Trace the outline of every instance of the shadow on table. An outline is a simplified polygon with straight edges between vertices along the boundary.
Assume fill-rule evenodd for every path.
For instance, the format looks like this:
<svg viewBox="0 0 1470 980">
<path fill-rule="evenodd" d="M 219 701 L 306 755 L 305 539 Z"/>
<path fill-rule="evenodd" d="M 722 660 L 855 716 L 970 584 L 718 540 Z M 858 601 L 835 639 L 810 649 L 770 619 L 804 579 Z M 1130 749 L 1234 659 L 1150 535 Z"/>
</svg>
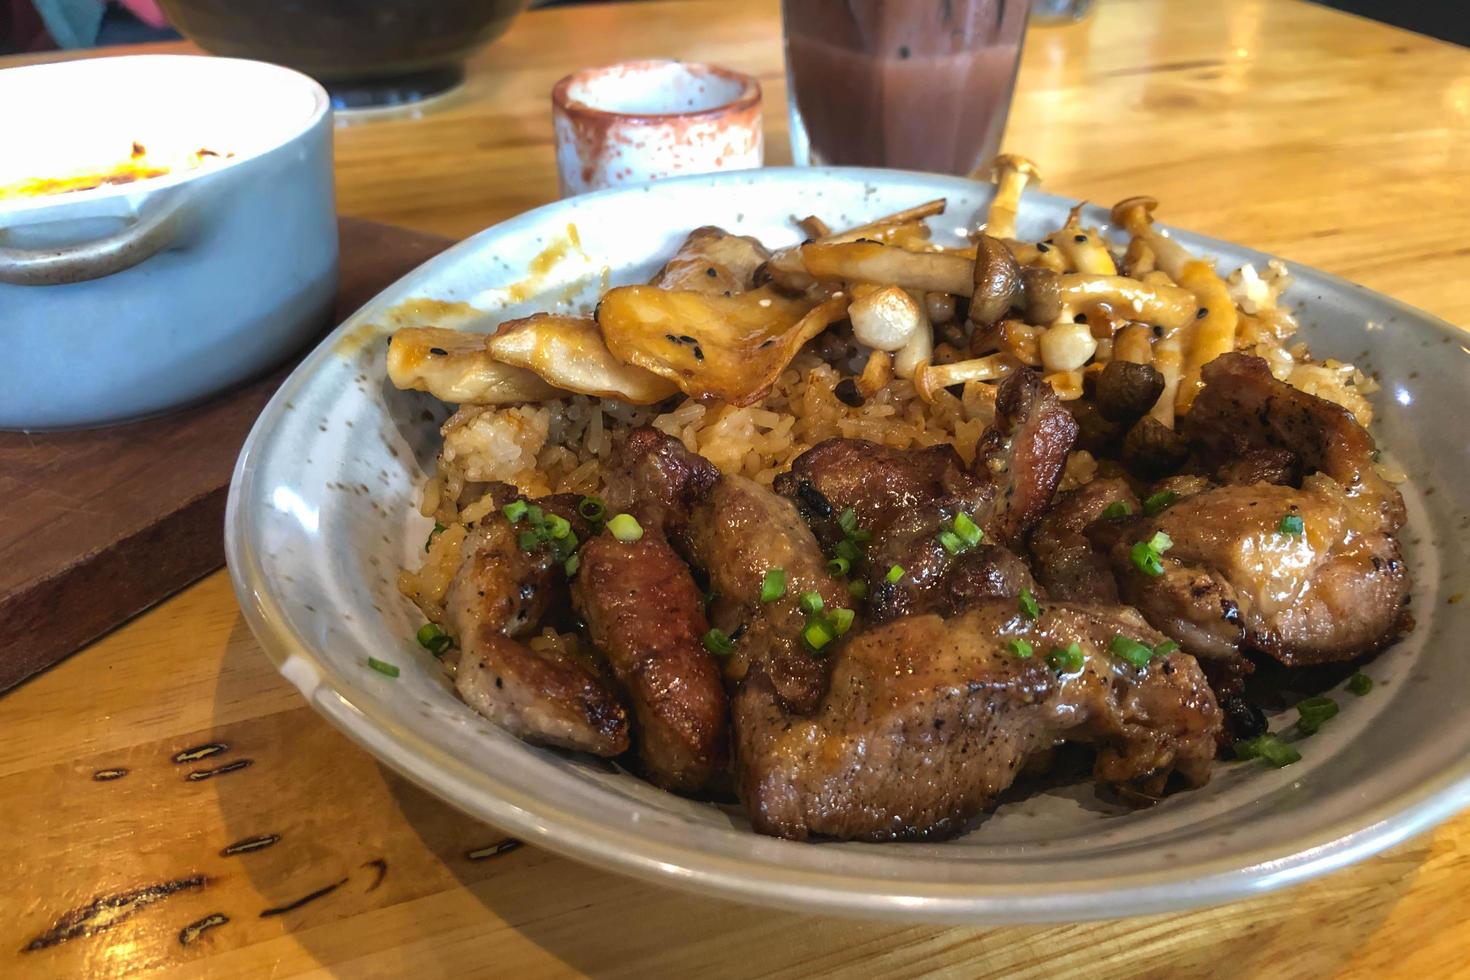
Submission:
<svg viewBox="0 0 1470 980">
<path fill-rule="evenodd" d="M 235 860 L 269 908 L 288 910 L 244 926 L 231 942 L 267 941 L 282 930 L 327 967 L 367 954 L 378 970 L 434 976 L 460 972 L 478 961 L 493 972 L 540 961 L 530 943 L 574 970 L 598 976 L 636 971 L 657 974 L 763 973 L 775 971 L 911 973 L 948 966 L 976 976 L 1087 968 L 1089 974 L 1252 977 L 1278 972 L 1287 962 L 1300 976 L 1329 974 L 1373 936 L 1412 883 L 1430 848 L 1426 838 L 1352 871 L 1221 909 L 1093 924 L 992 929 L 853 922 L 739 905 L 643 884 L 510 842 L 505 835 L 452 808 L 379 764 L 303 705 L 221 728 L 257 761 L 249 771 L 216 783 L 221 817 L 231 841 L 278 834 L 278 843 Z M 244 684 L 262 684 L 258 650 L 246 635 L 232 636 L 217 688 L 216 717 L 235 716 Z M 376 920 L 384 925 L 425 922 L 423 937 L 377 941 L 367 914 L 406 903 L 419 903 L 410 913 Z"/>
</svg>

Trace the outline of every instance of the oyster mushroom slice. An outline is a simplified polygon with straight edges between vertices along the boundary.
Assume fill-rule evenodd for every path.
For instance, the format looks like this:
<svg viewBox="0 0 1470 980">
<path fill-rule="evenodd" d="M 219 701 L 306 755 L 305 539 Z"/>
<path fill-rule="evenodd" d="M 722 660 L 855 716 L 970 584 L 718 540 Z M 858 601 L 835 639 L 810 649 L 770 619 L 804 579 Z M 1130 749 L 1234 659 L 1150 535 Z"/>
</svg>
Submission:
<svg viewBox="0 0 1470 980">
<path fill-rule="evenodd" d="M 543 313 L 503 323 L 485 346 L 500 363 L 528 370 L 555 387 L 596 397 L 615 398 L 634 404 L 653 404 L 672 395 L 678 390 L 673 383 L 643 368 L 621 362 L 612 355 L 595 320 L 589 317 L 562 316 Z"/>
<path fill-rule="evenodd" d="M 728 296 L 666 290 L 651 286 L 624 286 L 607 291 L 599 305 L 596 318 L 610 352 L 620 360 L 666 378 L 691 397 L 705 400 L 718 399 L 740 406 L 753 404 L 765 395 L 802 346 L 846 313 L 849 298 L 841 293 L 811 298 L 789 298 L 768 286 Z"/>
<path fill-rule="evenodd" d="M 488 350 L 489 335 L 431 327 L 410 327 L 398 330 L 391 337 L 386 360 L 389 380 L 400 389 L 424 391 L 448 403 L 485 406 L 558 399 L 566 394 L 531 371 L 498 361 Z"/>
</svg>

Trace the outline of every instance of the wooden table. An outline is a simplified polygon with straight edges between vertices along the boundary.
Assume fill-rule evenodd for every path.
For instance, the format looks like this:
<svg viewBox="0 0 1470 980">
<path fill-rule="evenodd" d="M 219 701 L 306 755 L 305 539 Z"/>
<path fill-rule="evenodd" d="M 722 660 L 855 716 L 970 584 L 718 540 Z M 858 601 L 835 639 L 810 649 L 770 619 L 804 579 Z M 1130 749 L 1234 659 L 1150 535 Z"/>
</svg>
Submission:
<svg viewBox="0 0 1470 980">
<path fill-rule="evenodd" d="M 1313 976 L 1448 975 L 1470 963 L 1470 940 L 1460 924 L 1470 881 L 1470 815 L 1354 869 L 1287 891 L 1222 908 L 1108 923 L 1008 929 L 932 928 L 805 917 L 702 899 L 595 871 L 532 848 L 496 847 L 504 838 L 391 775 L 320 720 L 275 673 L 244 626 L 224 573 L 216 574 L 0 700 L 0 976 L 134 975 L 151 971 L 210 976 L 291 976 L 326 970 L 347 975 L 749 975 L 946 973 L 957 976 Z M 1142 191 L 1160 197 L 1165 219 L 1339 273 L 1464 325 L 1470 314 L 1470 52 L 1317 7 L 1287 0 L 1103 0 L 1087 24 L 1031 32 L 1007 144 L 1037 159 L 1052 189 L 1105 202 Z M 460 236 L 555 196 L 547 93 L 558 76 L 580 65 L 661 54 L 717 61 L 757 74 L 764 86 L 770 162 L 788 160 L 777 3 L 710 1 L 558 10 L 532 14 L 474 60 L 464 93 L 429 112 L 340 128 L 336 156 L 342 212 Z"/>
</svg>

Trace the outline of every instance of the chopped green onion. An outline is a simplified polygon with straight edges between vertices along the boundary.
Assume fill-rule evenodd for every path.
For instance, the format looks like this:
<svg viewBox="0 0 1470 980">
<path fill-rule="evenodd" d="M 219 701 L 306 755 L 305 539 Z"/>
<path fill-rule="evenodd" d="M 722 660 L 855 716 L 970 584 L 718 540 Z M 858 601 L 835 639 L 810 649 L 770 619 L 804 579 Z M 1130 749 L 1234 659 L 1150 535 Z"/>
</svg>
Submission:
<svg viewBox="0 0 1470 980">
<path fill-rule="evenodd" d="M 890 567 L 885 576 L 885 581 L 890 584 L 895 584 L 902 579 L 905 574 L 905 569 L 897 563 Z"/>
<path fill-rule="evenodd" d="M 966 546 L 962 539 L 953 531 L 943 530 L 938 535 L 938 541 L 949 554 L 956 555 L 966 550 Z"/>
<path fill-rule="evenodd" d="M 574 576 L 579 569 L 580 565 L 580 556 L 574 553 L 564 561 L 564 568 L 565 574 L 569 577 Z"/>
<path fill-rule="evenodd" d="M 1347 683 L 1347 690 L 1353 694 L 1360 697 L 1367 695 L 1372 690 L 1374 683 L 1371 678 L 1364 674 L 1360 673 L 1356 673 L 1351 677 Z"/>
<path fill-rule="evenodd" d="M 534 525 L 543 525 L 545 521 L 545 513 L 541 507 L 533 504 L 528 506 L 525 512 L 530 521 Z"/>
<path fill-rule="evenodd" d="M 370 656 L 367 659 L 367 665 L 374 670 L 390 678 L 396 678 L 400 676 L 400 668 L 396 665 L 379 660 Z"/>
<path fill-rule="evenodd" d="M 838 557 L 831 560 L 827 563 L 827 569 L 832 576 L 836 577 L 842 577 L 847 575 L 850 570 L 850 562 L 847 558 Z"/>
<path fill-rule="evenodd" d="M 1029 589 L 1023 587 L 1020 592 L 1018 599 L 1018 605 L 1022 613 L 1028 618 L 1033 620 L 1038 618 L 1040 614 L 1040 609 L 1039 604 Z"/>
<path fill-rule="evenodd" d="M 954 532 L 963 540 L 968 547 L 972 548 L 978 545 L 983 538 L 983 531 L 968 514 L 961 512 L 955 516 L 953 523 Z"/>
<path fill-rule="evenodd" d="M 858 530 L 857 519 L 855 510 L 850 507 L 843 510 L 838 517 L 838 524 L 844 535 L 851 536 Z"/>
<path fill-rule="evenodd" d="M 767 570 L 763 578 L 760 595 L 761 602 L 766 603 L 773 602 L 783 597 L 786 591 L 786 575 L 783 568 L 772 568 Z"/>
<path fill-rule="evenodd" d="M 1171 537 L 1166 533 L 1162 531 L 1157 531 L 1150 539 L 1147 546 L 1157 554 L 1162 555 L 1173 547 L 1173 542 Z"/>
<path fill-rule="evenodd" d="M 567 537 L 571 530 L 570 522 L 564 518 L 555 514 L 551 514 L 546 521 L 546 526 L 549 534 L 552 539 L 563 539 Z"/>
<path fill-rule="evenodd" d="M 1113 520 L 1129 516 L 1132 514 L 1132 507 L 1125 501 L 1120 500 L 1112 503 L 1105 508 L 1101 514 L 1101 518 Z"/>
<path fill-rule="evenodd" d="M 1007 644 L 1013 654 L 1019 658 L 1031 658 L 1034 652 L 1032 644 L 1023 639 L 1017 638 L 1011 638 Z"/>
<path fill-rule="evenodd" d="M 1067 648 L 1054 647 L 1047 655 L 1048 664 L 1059 673 L 1067 674 L 1079 672 L 1084 665 L 1085 659 L 1079 644 L 1073 641 Z"/>
<path fill-rule="evenodd" d="M 1265 760 L 1274 767 L 1281 768 L 1301 760 L 1301 754 L 1271 733 L 1265 733 L 1255 738 L 1236 742 L 1234 748 L 1237 758 L 1244 760 L 1259 758 Z"/>
<path fill-rule="evenodd" d="M 628 543 L 640 540 L 644 532 L 640 524 L 632 515 L 625 513 L 620 513 L 607 522 L 606 529 L 619 541 Z"/>
<path fill-rule="evenodd" d="M 427 623 L 416 632 L 416 639 L 418 643 L 437 657 L 441 657 L 453 644 L 453 639 L 434 623 Z"/>
<path fill-rule="evenodd" d="M 1289 514 L 1282 517 L 1278 526 L 1279 532 L 1284 535 L 1295 536 L 1299 536 L 1303 534 L 1304 530 L 1304 522 L 1302 517 L 1297 514 Z"/>
<path fill-rule="evenodd" d="M 855 563 L 862 559 L 862 554 L 858 545 L 850 539 L 845 539 L 837 543 L 834 549 L 834 554 L 839 557 L 849 561 L 849 563 Z"/>
<path fill-rule="evenodd" d="M 1179 644 L 1171 639 L 1166 639 L 1155 646 L 1152 651 L 1153 658 L 1163 657 L 1179 649 Z"/>
<path fill-rule="evenodd" d="M 848 591 L 851 596 L 856 599 L 863 599 L 868 593 L 868 584 L 866 580 L 862 579 L 855 579 L 848 583 Z"/>
<path fill-rule="evenodd" d="M 831 621 L 837 635 L 840 636 L 846 633 L 850 628 L 853 622 L 855 615 L 853 610 L 845 608 L 834 609 L 831 615 Z"/>
<path fill-rule="evenodd" d="M 1156 515 L 1169 507 L 1179 499 L 1179 494 L 1173 491 L 1165 490 L 1151 495 L 1143 501 L 1144 514 L 1151 516 Z"/>
<path fill-rule="evenodd" d="M 1150 576 L 1157 577 L 1163 574 L 1164 568 L 1159 554 L 1145 542 L 1140 541 L 1134 544 L 1130 551 L 1130 558 L 1135 567 L 1140 571 Z"/>
<path fill-rule="evenodd" d="M 802 592 L 799 598 L 799 605 L 802 611 L 810 615 L 814 615 L 822 610 L 824 606 L 823 598 L 820 594 L 814 591 Z"/>
<path fill-rule="evenodd" d="M 542 538 L 535 529 L 522 531 L 518 537 L 519 547 L 525 551 L 530 551 L 534 550 L 540 546 L 542 542 Z"/>
<path fill-rule="evenodd" d="M 429 552 L 437 536 L 446 530 L 446 526 L 436 520 L 433 528 L 427 537 L 424 549 L 426 553 Z"/>
<path fill-rule="evenodd" d="M 589 521 L 600 521 L 606 514 L 605 502 L 601 498 L 594 496 L 585 497 L 579 502 L 577 510 L 580 516 Z"/>
<path fill-rule="evenodd" d="M 502 509 L 503 514 L 513 523 L 518 522 L 528 512 L 528 504 L 523 500 L 517 499 L 504 506 Z"/>
<path fill-rule="evenodd" d="M 801 635 L 803 640 L 810 649 L 819 652 L 832 642 L 836 635 L 833 626 L 821 619 L 811 619 L 804 628 Z"/>
<path fill-rule="evenodd" d="M 1324 696 L 1314 696 L 1299 702 L 1296 706 L 1299 713 L 1298 730 L 1307 735 L 1316 733 L 1324 722 L 1338 714 L 1339 706 L 1332 698 Z"/>
<path fill-rule="evenodd" d="M 735 651 L 735 645 L 731 638 L 723 631 L 717 628 L 712 628 L 703 636 L 703 644 L 710 652 L 720 656 L 729 656 Z"/>
<path fill-rule="evenodd" d="M 851 533 L 850 538 L 853 542 L 860 545 L 866 543 L 872 539 L 872 531 L 860 528 Z"/>
<path fill-rule="evenodd" d="M 1141 668 L 1147 665 L 1153 654 L 1153 650 L 1147 645 L 1119 634 L 1114 636 L 1110 642 L 1110 649 L 1113 654 L 1135 666 Z"/>
</svg>

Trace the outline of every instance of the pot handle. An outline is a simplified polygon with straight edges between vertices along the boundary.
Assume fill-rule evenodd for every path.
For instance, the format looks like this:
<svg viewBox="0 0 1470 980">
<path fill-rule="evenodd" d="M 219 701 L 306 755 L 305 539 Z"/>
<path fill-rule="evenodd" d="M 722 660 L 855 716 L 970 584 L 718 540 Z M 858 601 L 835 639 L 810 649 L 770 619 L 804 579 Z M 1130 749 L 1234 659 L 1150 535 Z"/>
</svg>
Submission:
<svg viewBox="0 0 1470 980">
<path fill-rule="evenodd" d="M 160 205 L 114 234 L 73 245 L 35 248 L 0 248 L 0 283 L 16 285 L 53 285 L 75 283 L 102 278 L 133 267 L 175 243 L 184 227 L 188 201 L 192 196 L 181 189 Z"/>
</svg>

